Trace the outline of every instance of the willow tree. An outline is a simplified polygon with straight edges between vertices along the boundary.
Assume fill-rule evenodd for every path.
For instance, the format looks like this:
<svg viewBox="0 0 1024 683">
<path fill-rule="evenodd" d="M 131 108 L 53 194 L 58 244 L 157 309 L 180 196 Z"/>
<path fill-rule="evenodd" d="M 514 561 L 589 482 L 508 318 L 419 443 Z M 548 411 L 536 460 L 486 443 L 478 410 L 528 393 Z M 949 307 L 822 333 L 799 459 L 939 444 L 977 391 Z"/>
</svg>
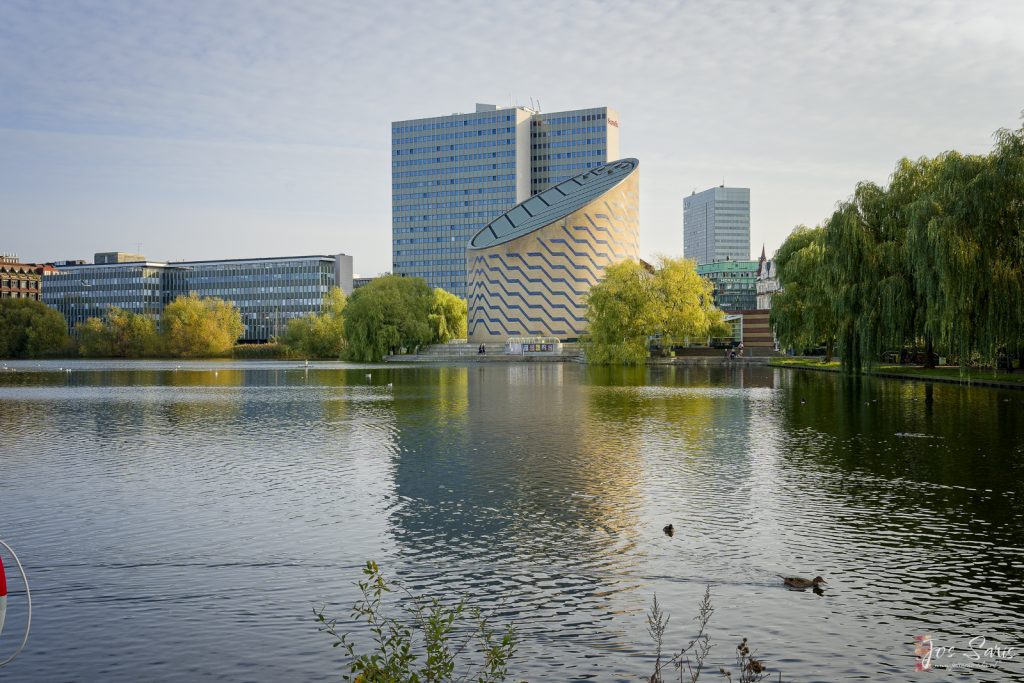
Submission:
<svg viewBox="0 0 1024 683">
<path fill-rule="evenodd" d="M 877 285 L 880 271 L 876 248 L 879 241 L 880 223 L 879 208 L 884 206 L 884 189 L 873 183 L 859 183 L 851 199 L 841 204 L 826 223 L 823 237 L 824 257 L 822 264 L 822 275 L 825 285 L 832 293 L 831 300 L 835 323 L 837 345 L 845 371 L 858 373 L 866 361 L 871 359 L 878 346 L 879 315 L 877 309 Z"/>
<path fill-rule="evenodd" d="M 367 362 L 380 361 L 384 355 L 397 352 L 403 348 L 411 349 L 431 343 L 435 332 L 429 324 L 434 294 L 423 278 L 388 275 L 377 278 L 354 292 L 345 308 L 344 319 L 348 346 L 346 355 L 351 360 Z"/>
<path fill-rule="evenodd" d="M 774 259 L 781 289 L 773 295 L 770 313 L 770 321 L 776 335 L 783 346 L 790 346 L 800 349 L 814 347 L 821 343 L 826 345 L 826 362 L 830 361 L 834 352 L 835 338 L 835 320 L 830 291 L 825 285 L 822 267 L 824 259 L 824 230 L 821 226 L 811 229 L 801 225 L 795 228 L 776 252 Z"/>
<path fill-rule="evenodd" d="M 658 319 L 654 289 L 654 278 L 639 262 L 628 260 L 608 267 L 603 280 L 591 288 L 587 299 L 589 328 L 583 345 L 587 362 L 600 365 L 635 365 L 643 363 L 648 355 L 648 339 Z"/>
<path fill-rule="evenodd" d="M 431 308 L 429 320 L 433 333 L 433 343 L 446 343 L 454 339 L 465 339 L 467 334 L 467 301 L 441 288 L 435 288 L 432 295 Z"/>
<path fill-rule="evenodd" d="M 644 362 L 648 355 L 650 337 L 660 335 L 670 341 L 681 341 L 685 339 L 706 339 L 711 331 L 723 325 L 724 316 L 713 304 L 711 283 L 697 274 L 694 261 L 680 258 L 659 257 L 657 266 L 652 272 L 636 261 L 626 261 L 606 268 L 605 278 L 591 289 L 588 299 L 589 332 L 584 344 L 587 361 L 594 364 L 617 364 L 636 365 Z"/>
</svg>

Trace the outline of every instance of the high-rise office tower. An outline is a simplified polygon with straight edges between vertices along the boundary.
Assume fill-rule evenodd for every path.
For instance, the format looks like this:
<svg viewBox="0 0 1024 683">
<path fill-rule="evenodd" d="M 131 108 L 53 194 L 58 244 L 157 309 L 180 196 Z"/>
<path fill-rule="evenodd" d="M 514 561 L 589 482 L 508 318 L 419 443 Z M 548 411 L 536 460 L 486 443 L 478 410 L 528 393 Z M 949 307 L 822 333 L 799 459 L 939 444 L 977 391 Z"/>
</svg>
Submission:
<svg viewBox="0 0 1024 683">
<path fill-rule="evenodd" d="M 750 256 L 750 188 L 729 188 L 722 185 L 684 198 L 684 257 L 696 260 L 699 265 L 720 260 L 748 260 Z"/>
<path fill-rule="evenodd" d="M 466 296 L 466 245 L 471 237 L 485 225 L 520 202 L 558 182 L 618 158 L 619 118 L 615 111 L 604 107 L 543 114 L 522 106 L 502 108 L 478 103 L 474 113 L 392 122 L 392 232 L 393 270 L 394 274 L 423 277 L 431 287 L 440 287 L 462 297 Z"/>
</svg>

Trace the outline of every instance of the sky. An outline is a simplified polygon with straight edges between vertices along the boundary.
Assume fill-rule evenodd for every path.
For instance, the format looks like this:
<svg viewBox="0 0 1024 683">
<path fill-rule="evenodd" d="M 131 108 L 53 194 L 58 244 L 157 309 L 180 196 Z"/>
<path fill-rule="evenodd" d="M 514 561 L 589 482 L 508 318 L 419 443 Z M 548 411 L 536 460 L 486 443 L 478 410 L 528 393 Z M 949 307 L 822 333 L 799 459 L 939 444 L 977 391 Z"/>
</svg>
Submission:
<svg viewBox="0 0 1024 683">
<path fill-rule="evenodd" d="M 1020 127 L 1024 95 L 1024 1 L 948 0 L 745 2 L 598 1 L 493 3 L 455 0 L 365 2 L 253 0 L 0 0 L 0 249 L 32 262 L 92 258 L 94 251 L 140 251 L 154 261 L 340 253 L 353 254 L 356 272 L 366 276 L 390 270 L 390 121 L 473 111 L 476 102 L 510 105 L 539 101 L 544 112 L 609 105 L 620 112 L 621 154 L 641 160 L 641 255 L 682 255 L 682 197 L 719 184 L 751 188 L 751 256 L 777 248 L 796 224 L 818 225 L 863 180 L 884 183 L 900 157 L 932 156 L 947 150 L 984 154 L 996 129 Z"/>
</svg>

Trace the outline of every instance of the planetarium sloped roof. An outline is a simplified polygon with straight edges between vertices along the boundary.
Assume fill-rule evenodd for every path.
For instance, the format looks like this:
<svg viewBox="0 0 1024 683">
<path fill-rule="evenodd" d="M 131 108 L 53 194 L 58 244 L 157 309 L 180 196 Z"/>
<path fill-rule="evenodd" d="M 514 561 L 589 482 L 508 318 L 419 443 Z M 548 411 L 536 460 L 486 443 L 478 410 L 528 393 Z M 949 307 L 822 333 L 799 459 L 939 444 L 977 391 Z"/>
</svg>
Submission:
<svg viewBox="0 0 1024 683">
<path fill-rule="evenodd" d="M 478 249 L 498 245 L 530 233 L 554 222 L 583 207 L 620 183 L 639 166 L 636 158 L 625 158 L 585 172 L 564 181 L 520 203 L 481 229 L 469 242 L 468 249 Z"/>
</svg>

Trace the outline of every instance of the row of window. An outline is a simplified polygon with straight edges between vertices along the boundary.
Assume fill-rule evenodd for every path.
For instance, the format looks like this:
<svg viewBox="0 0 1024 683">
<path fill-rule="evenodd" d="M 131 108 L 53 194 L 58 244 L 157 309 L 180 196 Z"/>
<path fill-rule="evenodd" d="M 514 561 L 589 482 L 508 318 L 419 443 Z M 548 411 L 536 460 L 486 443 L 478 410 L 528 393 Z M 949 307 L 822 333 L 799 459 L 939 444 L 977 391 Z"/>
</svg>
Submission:
<svg viewBox="0 0 1024 683">
<path fill-rule="evenodd" d="M 498 147 L 512 145 L 515 143 L 514 139 L 498 139 L 496 140 L 486 140 L 468 143 L 462 143 L 451 145 L 441 145 L 426 147 L 402 149 L 398 149 L 394 150 L 393 156 L 406 156 L 433 152 L 452 151 L 488 147 Z"/>
<path fill-rule="evenodd" d="M 442 157 L 406 160 L 393 162 L 393 168 L 424 165 L 431 164 L 448 163 L 464 161 L 470 161 L 488 158 L 515 157 L 515 150 L 507 150 L 498 152 L 467 154 Z"/>
<path fill-rule="evenodd" d="M 404 126 L 393 126 L 392 131 L 392 135 L 401 133 L 443 129 L 483 125 L 512 121 L 514 118 L 510 115 L 495 115 L 497 116 L 478 117 L 461 120 L 452 120 L 429 123 L 423 123 Z"/>
<path fill-rule="evenodd" d="M 506 169 L 514 169 L 516 166 L 515 162 L 503 162 L 489 164 L 464 166 L 440 168 L 436 169 L 430 168 L 419 169 L 411 171 L 392 171 L 392 178 L 438 175 L 452 175 L 480 171 Z"/>
<path fill-rule="evenodd" d="M 514 198 L 501 197 L 497 198 L 474 200 L 420 204 L 403 205 L 394 207 L 393 212 L 396 215 L 402 212 L 452 208 L 476 206 L 488 206 L 499 205 L 511 207 L 515 204 Z"/>
<path fill-rule="evenodd" d="M 397 258 L 398 256 L 444 254 L 456 254 L 465 255 L 465 247 L 439 247 L 437 248 L 422 248 L 397 250 L 393 252 L 393 257 Z"/>
<path fill-rule="evenodd" d="M 542 155 L 536 155 L 532 157 L 532 161 L 542 161 L 554 159 L 573 158 L 580 158 L 596 156 L 603 156 L 605 152 L 602 148 L 595 150 L 588 150 L 573 152 L 561 152 Z"/>
<path fill-rule="evenodd" d="M 461 234 L 457 235 L 447 234 L 442 236 L 404 238 L 393 241 L 393 245 L 434 243 L 455 243 L 456 241 L 463 246 L 455 248 L 464 251 L 464 244 L 471 235 L 469 234 Z"/>
<path fill-rule="evenodd" d="M 551 131 L 536 131 L 531 133 L 531 138 L 537 139 L 540 138 L 557 137 L 579 135 L 598 132 L 602 133 L 606 133 L 607 129 L 605 126 L 588 126 L 572 129 L 566 129 Z"/>
<path fill-rule="evenodd" d="M 39 300 L 39 292 L 36 290 L 24 290 L 22 291 L 16 290 L 6 291 L 0 292 L 0 298 L 22 299 L 20 298 L 28 299 Z"/>
<path fill-rule="evenodd" d="M 532 126 L 551 125 L 555 125 L 565 123 L 573 123 L 590 121 L 595 120 L 603 120 L 607 118 L 605 113 L 598 114 L 576 115 L 555 117 L 541 116 L 535 116 L 532 122 Z"/>
<path fill-rule="evenodd" d="M 595 144 L 606 144 L 606 137 L 598 137 L 575 140 L 570 140 L 532 144 L 531 148 L 535 150 L 542 149 L 581 146 Z"/>
<path fill-rule="evenodd" d="M 401 138 L 393 138 L 393 146 L 397 145 L 421 142 L 432 142 L 488 135 L 496 135 L 500 133 L 511 133 L 515 131 L 515 126 L 503 127 L 470 131 L 462 131 L 451 133 L 424 135 Z"/>
<path fill-rule="evenodd" d="M 478 218 L 486 219 L 500 215 L 504 211 L 498 211 L 497 213 L 493 212 L 471 212 L 444 214 L 414 216 L 398 217 L 393 217 L 393 223 L 450 220 Z"/>
<path fill-rule="evenodd" d="M 404 267 L 420 267 L 443 266 L 458 263 L 464 263 L 464 256 L 463 258 L 453 259 L 437 259 L 415 260 L 403 260 L 400 264 Z M 435 273 L 436 277 L 439 273 Z"/>
<path fill-rule="evenodd" d="M 393 227 L 392 234 L 431 233 L 443 232 L 448 238 L 479 229 L 482 224 L 478 221 L 474 220 L 472 221 L 463 221 L 463 225 L 458 226 L 449 224 L 445 225 L 416 226 L 404 227 Z"/>
<path fill-rule="evenodd" d="M 428 187 L 471 183 L 475 184 L 483 182 L 500 182 L 517 179 L 514 173 L 498 175 L 442 179 L 427 181 L 414 181 L 399 183 L 393 183 L 392 190 L 409 189 L 419 187 Z M 459 172 L 464 172 L 469 169 L 458 169 Z M 417 171 L 412 175 L 421 175 Z M 509 187 L 514 188 L 514 185 Z"/>
<path fill-rule="evenodd" d="M 589 163 L 560 164 L 556 164 L 548 166 L 538 167 L 533 170 L 536 172 L 545 172 L 569 170 L 582 170 L 601 166 L 604 164 L 588 162 Z M 567 176 L 564 178 L 573 177 L 571 176 Z"/>
<path fill-rule="evenodd" d="M 457 190 L 444 190 L 432 192 L 421 192 L 401 194 L 392 194 L 392 200 L 395 201 L 413 199 L 456 196 L 468 196 L 480 194 L 506 194 L 513 193 L 514 197 L 515 186 L 504 186 L 484 187 L 478 187 L 469 189 Z"/>
<path fill-rule="evenodd" d="M 40 285 L 39 280 L 9 280 L 5 279 L 5 280 L 0 281 L 0 287 L 11 289 L 17 289 L 38 290 Z"/>
</svg>

